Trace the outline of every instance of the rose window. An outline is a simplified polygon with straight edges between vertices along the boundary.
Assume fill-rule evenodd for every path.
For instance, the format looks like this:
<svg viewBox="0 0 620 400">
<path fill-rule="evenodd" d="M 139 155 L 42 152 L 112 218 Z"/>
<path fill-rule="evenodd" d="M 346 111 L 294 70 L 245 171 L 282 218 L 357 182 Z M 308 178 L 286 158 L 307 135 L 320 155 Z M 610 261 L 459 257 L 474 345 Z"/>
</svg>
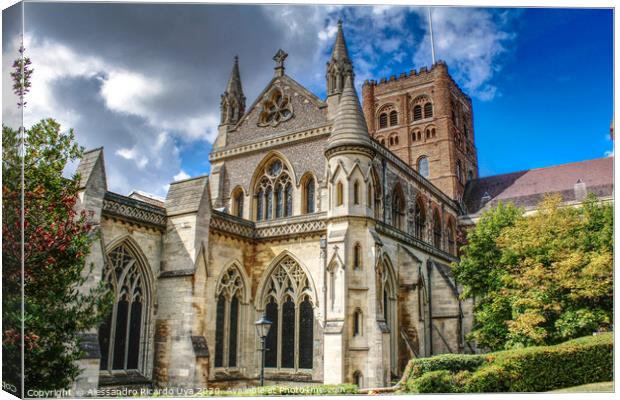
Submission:
<svg viewBox="0 0 620 400">
<path fill-rule="evenodd" d="M 261 110 L 258 126 L 275 126 L 282 122 L 289 120 L 293 116 L 292 105 L 289 97 L 284 95 L 279 89 L 274 89 L 271 94 L 262 104 L 262 112 Z"/>
</svg>

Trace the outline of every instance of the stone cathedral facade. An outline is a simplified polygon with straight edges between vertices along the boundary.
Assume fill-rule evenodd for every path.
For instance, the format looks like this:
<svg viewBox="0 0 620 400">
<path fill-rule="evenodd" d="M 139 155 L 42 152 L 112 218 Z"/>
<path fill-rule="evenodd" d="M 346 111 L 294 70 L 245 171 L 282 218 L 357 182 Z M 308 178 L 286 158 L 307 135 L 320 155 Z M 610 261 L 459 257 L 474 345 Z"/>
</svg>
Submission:
<svg viewBox="0 0 620 400">
<path fill-rule="evenodd" d="M 326 100 L 317 97 L 285 73 L 285 52 L 276 53 L 274 75 L 251 105 L 246 106 L 237 58 L 221 101 L 221 125 L 210 156 L 211 174 L 172 183 L 164 202 L 137 192 L 125 197 L 107 190 L 103 148 L 87 152 L 78 168 L 82 180 L 81 207 L 90 210 L 101 232 L 88 261 L 95 266 L 89 285 L 104 280 L 115 293 L 114 311 L 97 331 L 85 335 L 86 356 L 81 362 L 83 372 L 75 386 L 82 388 L 136 385 L 187 388 L 256 386 L 260 367 L 259 339 L 253 323 L 263 314 L 273 323 L 268 336 L 265 369 L 267 383 L 356 383 L 363 387 L 387 386 L 401 374 L 409 358 L 476 351 L 464 338 L 471 327 L 471 301 L 462 301 L 448 265 L 457 260 L 457 224 L 470 223 L 493 196 L 478 177 L 471 101 L 452 80 L 444 63 L 377 82 L 367 80 L 362 89 L 363 107 L 354 88 L 355 72 L 340 24 L 326 72 Z"/>
</svg>

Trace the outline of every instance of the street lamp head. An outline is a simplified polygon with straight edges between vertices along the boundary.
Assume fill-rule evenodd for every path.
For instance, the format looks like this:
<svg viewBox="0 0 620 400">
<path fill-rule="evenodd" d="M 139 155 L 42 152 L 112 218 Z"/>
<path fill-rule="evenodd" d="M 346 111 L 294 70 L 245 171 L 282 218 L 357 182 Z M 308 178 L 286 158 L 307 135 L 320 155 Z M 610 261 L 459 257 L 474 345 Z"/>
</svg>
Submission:
<svg viewBox="0 0 620 400">
<path fill-rule="evenodd" d="M 267 337 L 270 328 L 272 324 L 272 322 L 268 320 L 264 314 L 263 314 L 260 319 L 255 322 L 256 330 L 258 337 L 262 339 Z"/>
</svg>

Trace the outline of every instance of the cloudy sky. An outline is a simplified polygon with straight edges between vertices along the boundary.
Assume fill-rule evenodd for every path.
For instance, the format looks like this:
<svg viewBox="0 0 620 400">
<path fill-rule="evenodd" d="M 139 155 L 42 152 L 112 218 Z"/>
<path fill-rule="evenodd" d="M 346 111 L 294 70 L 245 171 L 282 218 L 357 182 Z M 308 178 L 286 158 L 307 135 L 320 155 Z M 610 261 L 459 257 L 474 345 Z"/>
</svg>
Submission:
<svg viewBox="0 0 620 400">
<path fill-rule="evenodd" d="M 164 196 L 170 181 L 209 172 L 208 156 L 218 125 L 220 95 L 225 87 L 234 56 L 238 54 L 247 104 L 251 104 L 273 75 L 273 56 L 279 47 L 289 52 L 285 72 L 323 98 L 325 65 L 336 33 L 336 21 L 342 17 L 359 87 L 365 78 L 376 79 L 431 64 L 426 8 L 370 6 L 351 7 L 290 5 L 282 6 L 155 4 L 65 4 L 25 3 L 25 47 L 35 70 L 25 118 L 26 127 L 42 117 L 56 117 L 64 127 L 74 127 L 79 143 L 86 148 L 104 146 L 110 190 L 125 194 L 137 189 Z M 433 24 L 437 58 L 445 60 L 458 84 L 473 98 L 476 136 L 481 176 L 605 156 L 613 147 L 607 133 L 613 112 L 613 16 L 611 10 L 509 9 L 442 8 L 433 8 Z M 16 56 L 20 30 L 18 6 L 3 10 L 3 121 L 15 121 L 17 110 L 9 91 L 8 67 Z"/>
</svg>

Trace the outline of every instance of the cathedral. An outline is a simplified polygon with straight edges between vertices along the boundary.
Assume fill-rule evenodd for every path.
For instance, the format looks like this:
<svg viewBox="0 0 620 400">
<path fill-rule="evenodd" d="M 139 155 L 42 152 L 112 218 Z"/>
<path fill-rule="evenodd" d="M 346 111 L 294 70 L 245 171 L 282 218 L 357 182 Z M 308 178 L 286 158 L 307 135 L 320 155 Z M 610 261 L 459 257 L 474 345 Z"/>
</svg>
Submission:
<svg viewBox="0 0 620 400">
<path fill-rule="evenodd" d="M 480 213 L 502 199 L 532 209 L 545 192 L 562 192 L 567 202 L 579 202 L 589 190 L 609 199 L 613 196 L 612 158 L 608 158 L 479 179 L 471 100 L 451 77 L 445 62 L 376 81 L 364 81 L 360 100 L 355 89 L 355 71 L 340 23 L 326 70 L 326 99 L 319 98 L 285 73 L 286 53 L 280 49 L 274 57 L 274 76 L 247 108 L 237 57 L 222 97 L 219 131 L 210 154 L 211 174 L 171 183 L 165 202 L 137 191 L 126 197 L 107 190 L 103 148 L 86 152 L 78 168 L 81 190 L 79 208 L 90 211 L 100 233 L 87 262 L 94 266 L 85 290 L 104 281 L 116 295 L 113 310 L 99 329 L 84 334 L 85 357 L 79 362 L 82 372 L 74 387 L 84 389 L 151 385 L 160 388 L 221 388 L 257 386 L 261 367 L 261 342 L 254 322 L 264 317 L 271 322 L 265 341 L 264 368 L 266 384 L 354 383 L 361 387 L 386 387 L 401 375 L 408 359 L 444 353 L 466 353 L 478 350 L 465 339 L 472 323 L 472 300 L 460 300 L 460 289 L 452 277 L 450 264 L 458 260 L 457 230 L 475 224 Z"/>
</svg>

